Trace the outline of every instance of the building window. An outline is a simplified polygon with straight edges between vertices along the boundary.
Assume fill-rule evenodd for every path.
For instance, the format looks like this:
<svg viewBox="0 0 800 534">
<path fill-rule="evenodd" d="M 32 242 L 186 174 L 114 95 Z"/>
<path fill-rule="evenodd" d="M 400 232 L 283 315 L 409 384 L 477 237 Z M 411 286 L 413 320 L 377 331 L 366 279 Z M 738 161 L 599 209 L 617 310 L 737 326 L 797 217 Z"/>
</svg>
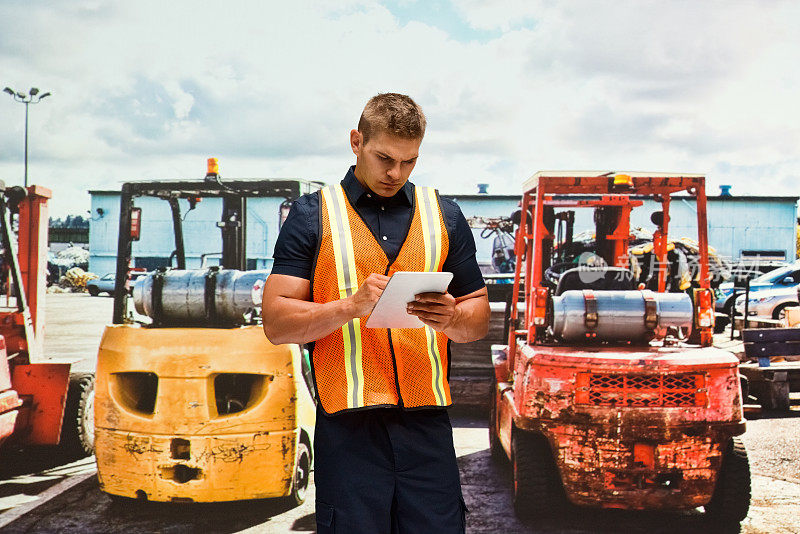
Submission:
<svg viewBox="0 0 800 534">
<path fill-rule="evenodd" d="M 143 268 L 147 271 L 153 271 L 161 267 L 170 267 L 170 257 L 146 257 L 148 256 L 142 257 L 138 256 L 134 258 L 134 266 L 137 268 Z"/>
<path fill-rule="evenodd" d="M 786 250 L 741 250 L 740 259 L 750 261 L 786 261 Z"/>
</svg>

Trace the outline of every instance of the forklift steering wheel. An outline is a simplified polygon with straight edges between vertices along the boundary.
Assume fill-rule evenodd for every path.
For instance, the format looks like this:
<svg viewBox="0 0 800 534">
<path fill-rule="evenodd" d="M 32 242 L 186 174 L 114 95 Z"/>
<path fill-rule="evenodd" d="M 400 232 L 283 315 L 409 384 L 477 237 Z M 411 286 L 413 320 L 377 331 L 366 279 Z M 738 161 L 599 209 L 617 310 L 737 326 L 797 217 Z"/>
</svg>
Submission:
<svg viewBox="0 0 800 534">
<path fill-rule="evenodd" d="M 545 281 L 550 284 L 555 288 L 562 274 L 568 270 L 579 266 L 578 264 L 571 262 L 561 262 L 552 265 L 546 269 L 543 276 Z"/>
</svg>

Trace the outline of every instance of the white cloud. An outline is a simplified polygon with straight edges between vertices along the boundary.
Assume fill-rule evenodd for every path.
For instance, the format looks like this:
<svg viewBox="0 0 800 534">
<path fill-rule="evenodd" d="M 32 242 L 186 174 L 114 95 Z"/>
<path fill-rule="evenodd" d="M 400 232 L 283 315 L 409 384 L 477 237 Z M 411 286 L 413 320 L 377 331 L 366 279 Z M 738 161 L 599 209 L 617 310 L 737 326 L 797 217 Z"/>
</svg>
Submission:
<svg viewBox="0 0 800 534">
<path fill-rule="evenodd" d="M 735 193 L 797 194 L 794 184 L 800 172 L 798 110 L 800 7 L 788 2 L 585 2 L 453 0 L 465 29 L 499 31 L 497 38 L 465 40 L 418 21 L 400 22 L 389 7 L 373 2 L 198 2 L 60 2 L 0 5 L 0 83 L 24 90 L 32 84 L 53 92 L 53 97 L 31 109 L 30 179 L 55 189 L 54 212 L 76 212 L 88 208 L 87 189 L 114 187 L 126 179 L 196 177 L 202 175 L 206 156 L 219 156 L 224 177 L 289 176 L 336 181 L 353 159 L 346 140 L 367 98 L 379 91 L 406 91 L 418 100 L 428 114 L 429 128 L 416 174 L 417 180 L 449 192 L 474 192 L 476 183 L 489 182 L 493 192 L 516 193 L 525 177 L 541 168 L 610 168 L 706 172 L 712 184 L 732 183 Z M 0 99 L 0 114 L 6 127 L 0 133 L 0 179 L 15 183 L 22 175 L 23 108 L 6 97 Z M 425 9 L 425 2 L 407 1 L 402 8 Z M 775 184 L 765 190 L 758 179 Z"/>
</svg>

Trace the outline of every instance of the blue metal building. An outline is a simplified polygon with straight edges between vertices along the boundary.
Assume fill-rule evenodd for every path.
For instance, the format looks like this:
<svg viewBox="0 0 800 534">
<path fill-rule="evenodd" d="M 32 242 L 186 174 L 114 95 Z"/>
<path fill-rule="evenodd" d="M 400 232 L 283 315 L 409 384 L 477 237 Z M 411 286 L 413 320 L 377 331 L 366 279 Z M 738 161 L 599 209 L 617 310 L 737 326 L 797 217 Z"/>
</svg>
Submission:
<svg viewBox="0 0 800 534">
<path fill-rule="evenodd" d="M 797 197 L 724 196 L 708 196 L 709 242 L 720 255 L 737 260 L 758 255 L 776 259 L 793 260 L 796 256 Z M 189 212 L 186 200 L 180 200 L 181 211 L 184 215 L 184 235 L 188 269 L 217 264 L 222 241 L 217 226 L 222 210 L 221 200 L 206 199 Z M 90 271 L 102 276 L 115 270 L 120 191 L 92 190 L 91 194 L 90 251 Z M 167 201 L 151 198 L 139 198 L 136 205 L 142 208 L 142 239 L 134 243 L 135 266 L 149 269 L 166 264 L 173 249 L 171 213 Z M 249 198 L 247 238 L 248 268 L 267 269 L 271 267 L 274 245 L 279 230 L 283 197 Z M 442 192 L 442 196 L 456 200 L 466 217 L 493 217 L 508 216 L 517 209 L 520 195 L 463 194 L 451 195 Z M 674 199 L 671 206 L 670 236 L 696 238 L 696 214 L 693 200 L 687 197 Z M 646 200 L 644 206 L 633 211 L 631 225 L 653 230 L 649 215 L 660 208 L 660 204 Z M 481 230 L 477 228 L 472 230 L 475 236 L 478 262 L 486 266 L 491 265 L 492 239 L 480 239 Z M 591 211 L 578 209 L 576 213 L 575 232 L 592 229 Z M 317 189 L 320 183 L 297 180 L 303 194 Z"/>
<path fill-rule="evenodd" d="M 723 257 L 734 260 L 756 258 L 792 261 L 796 258 L 797 197 L 737 196 L 708 196 L 707 212 L 709 227 L 709 243 Z M 457 202 L 465 216 L 493 217 L 508 216 L 519 208 L 520 196 L 479 194 L 461 195 L 443 195 Z M 685 237 L 696 239 L 696 208 L 693 198 L 687 197 L 673 197 L 670 208 L 669 236 L 674 239 Z M 631 226 L 655 230 L 649 215 L 661 209 L 660 203 L 645 199 L 643 206 L 634 209 L 631 216 Z M 476 242 L 478 262 L 484 265 L 490 265 L 493 239 L 480 239 L 481 230 L 476 228 L 473 232 Z M 575 233 L 593 229 L 592 212 L 587 209 L 575 209 Z"/>
</svg>

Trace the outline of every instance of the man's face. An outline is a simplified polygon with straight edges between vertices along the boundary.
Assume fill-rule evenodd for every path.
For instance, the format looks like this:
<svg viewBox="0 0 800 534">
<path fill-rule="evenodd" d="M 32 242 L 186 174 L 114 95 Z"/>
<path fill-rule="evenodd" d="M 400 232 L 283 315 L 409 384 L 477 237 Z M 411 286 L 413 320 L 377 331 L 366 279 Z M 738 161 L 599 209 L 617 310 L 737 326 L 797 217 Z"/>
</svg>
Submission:
<svg viewBox="0 0 800 534">
<path fill-rule="evenodd" d="M 356 130 L 351 130 L 351 147 L 357 158 L 355 172 L 356 177 L 362 185 L 383 197 L 391 197 L 397 193 L 407 181 L 417 161 L 421 139 L 405 139 L 382 132 L 374 134 L 367 143 L 363 143 L 363 135 Z"/>
</svg>

